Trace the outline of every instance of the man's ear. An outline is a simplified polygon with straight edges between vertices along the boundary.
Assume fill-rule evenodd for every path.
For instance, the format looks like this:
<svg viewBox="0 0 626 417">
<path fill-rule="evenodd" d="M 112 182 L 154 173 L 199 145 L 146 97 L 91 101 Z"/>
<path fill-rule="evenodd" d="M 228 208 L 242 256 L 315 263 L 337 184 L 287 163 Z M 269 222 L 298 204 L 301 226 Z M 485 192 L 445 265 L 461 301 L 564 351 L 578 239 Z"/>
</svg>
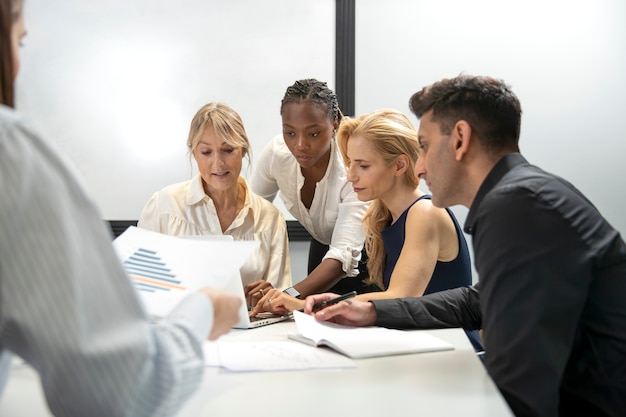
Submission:
<svg viewBox="0 0 626 417">
<path fill-rule="evenodd" d="M 470 143 L 472 139 L 472 129 L 469 123 L 464 120 L 458 120 L 453 129 L 452 135 L 453 139 L 453 151 L 455 155 L 455 159 L 458 161 L 462 160 L 467 153 L 469 149 Z"/>
</svg>

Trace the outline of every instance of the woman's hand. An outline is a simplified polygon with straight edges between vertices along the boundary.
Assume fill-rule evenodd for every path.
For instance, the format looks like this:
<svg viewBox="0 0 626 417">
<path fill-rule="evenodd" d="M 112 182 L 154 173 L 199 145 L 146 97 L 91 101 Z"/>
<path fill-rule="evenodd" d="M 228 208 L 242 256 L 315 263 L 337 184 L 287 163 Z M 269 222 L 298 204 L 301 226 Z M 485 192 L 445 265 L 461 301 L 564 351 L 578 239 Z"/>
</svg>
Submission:
<svg viewBox="0 0 626 417">
<path fill-rule="evenodd" d="M 272 289 L 268 292 L 265 292 L 264 297 L 259 300 L 256 305 L 250 313 L 251 317 L 263 312 L 270 312 L 279 315 L 285 315 L 292 311 L 300 309 L 304 307 L 304 301 L 288 295 L 280 290 Z"/>
<path fill-rule="evenodd" d="M 244 288 L 244 294 L 247 302 L 248 310 L 255 307 L 257 304 L 273 287 L 269 282 L 262 280 L 258 280 L 248 284 Z"/>
</svg>

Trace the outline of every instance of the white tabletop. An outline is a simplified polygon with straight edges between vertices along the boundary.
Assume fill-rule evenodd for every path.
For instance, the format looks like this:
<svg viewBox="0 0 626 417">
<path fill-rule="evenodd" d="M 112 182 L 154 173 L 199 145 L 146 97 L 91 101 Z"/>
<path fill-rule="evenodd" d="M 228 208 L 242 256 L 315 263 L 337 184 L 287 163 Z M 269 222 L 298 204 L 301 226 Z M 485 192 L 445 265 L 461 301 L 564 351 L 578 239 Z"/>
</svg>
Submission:
<svg viewBox="0 0 626 417">
<path fill-rule="evenodd" d="M 221 368 L 207 368 L 201 386 L 180 412 L 178 417 L 225 416 L 241 416 L 252 415 L 256 417 L 315 416 L 322 414 L 333 416 L 401 416 L 405 415 L 438 416 L 512 416 L 511 412 L 461 329 L 446 329 L 428 332 L 453 344 L 456 348 L 451 351 L 425 353 L 356 360 L 356 368 L 271 372 L 231 372 Z M 36 375 L 29 366 L 22 365 L 14 368 L 0 403 L 0 417 L 24 415 L 29 417 L 50 416 Z M 293 320 L 259 328 L 247 330 L 234 330 L 222 338 L 235 341 L 287 341 L 287 333 L 296 331 Z"/>
</svg>

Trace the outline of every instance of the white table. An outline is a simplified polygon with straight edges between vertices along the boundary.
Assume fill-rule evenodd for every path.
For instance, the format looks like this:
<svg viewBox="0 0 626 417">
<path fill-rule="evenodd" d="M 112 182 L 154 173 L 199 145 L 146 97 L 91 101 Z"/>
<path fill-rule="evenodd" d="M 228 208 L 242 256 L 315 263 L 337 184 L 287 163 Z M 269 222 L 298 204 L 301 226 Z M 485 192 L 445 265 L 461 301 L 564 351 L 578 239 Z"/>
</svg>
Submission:
<svg viewBox="0 0 626 417">
<path fill-rule="evenodd" d="M 446 329 L 428 332 L 455 345 L 454 351 L 435 352 L 357 360 L 356 368 L 337 370 L 321 370 L 235 373 L 219 368 L 207 368 L 201 385 L 194 396 L 185 405 L 178 417 L 225 416 L 283 417 L 344 416 L 463 416 L 500 417 L 513 415 L 474 351 L 461 329 Z M 47 409 L 36 374 L 26 365 L 14 369 L 0 402 L 0 417 L 19 416 L 39 417 L 51 415 Z M 233 330 L 224 340 L 257 341 L 287 341 L 286 333 L 296 330 L 292 320 L 252 330 Z"/>
</svg>

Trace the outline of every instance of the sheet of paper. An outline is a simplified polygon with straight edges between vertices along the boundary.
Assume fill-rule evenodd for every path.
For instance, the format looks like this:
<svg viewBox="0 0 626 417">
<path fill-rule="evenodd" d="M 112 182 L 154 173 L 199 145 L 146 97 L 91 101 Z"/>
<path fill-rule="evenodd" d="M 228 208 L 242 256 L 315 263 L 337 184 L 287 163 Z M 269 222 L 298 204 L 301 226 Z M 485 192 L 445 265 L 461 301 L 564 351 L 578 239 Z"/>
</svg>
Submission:
<svg viewBox="0 0 626 417">
<path fill-rule="evenodd" d="M 167 235 L 131 226 L 114 240 L 113 244 L 126 270 L 133 281 L 148 312 L 157 317 L 163 317 L 188 293 L 204 286 L 224 288 L 247 259 L 260 244 L 256 241 L 237 241 L 218 239 L 192 239 Z"/>
<path fill-rule="evenodd" d="M 207 366 L 216 366 L 216 364 L 231 371 L 240 372 L 263 371 L 282 371 L 316 369 L 343 368 L 352 368 L 356 366 L 353 360 L 331 351 L 312 347 L 297 342 L 287 341 L 232 342 L 219 340 L 205 345 L 205 354 Z M 210 347 L 211 343 L 215 345 Z"/>
</svg>

